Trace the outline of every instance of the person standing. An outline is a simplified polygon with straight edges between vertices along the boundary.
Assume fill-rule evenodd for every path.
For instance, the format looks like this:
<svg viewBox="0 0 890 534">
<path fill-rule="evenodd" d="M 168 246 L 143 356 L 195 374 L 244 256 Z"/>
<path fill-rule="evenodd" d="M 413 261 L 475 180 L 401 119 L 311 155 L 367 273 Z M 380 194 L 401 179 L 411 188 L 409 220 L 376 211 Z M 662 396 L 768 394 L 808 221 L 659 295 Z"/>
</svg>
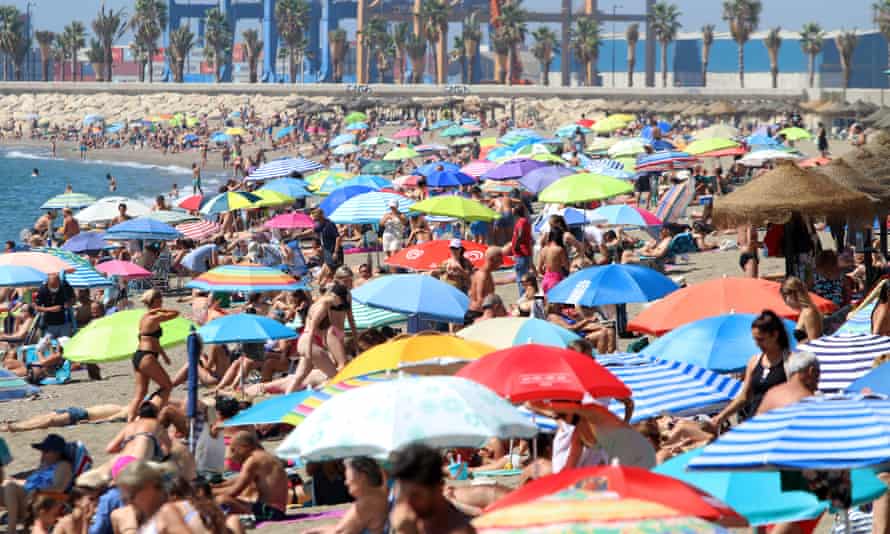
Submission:
<svg viewBox="0 0 890 534">
<path fill-rule="evenodd" d="M 68 282 L 61 280 L 59 273 L 49 273 L 46 282 L 39 288 L 35 303 L 35 310 L 43 314 L 43 328 L 45 333 L 56 338 L 73 335 L 73 326 L 70 308 L 75 302 L 75 292 Z"/>
<path fill-rule="evenodd" d="M 514 267 L 517 285 L 519 289 L 519 293 L 521 296 L 524 290 L 523 283 L 524 278 L 531 268 L 533 251 L 532 236 L 532 229 L 531 224 L 527 216 L 524 205 L 518 205 L 513 207 L 513 212 L 515 221 L 511 241 L 511 251 L 515 263 Z"/>
<path fill-rule="evenodd" d="M 829 155 L 829 146 L 827 136 L 827 131 L 823 123 L 820 122 L 818 126 L 817 143 L 817 147 L 820 153 L 823 158 L 827 158 Z"/>
<path fill-rule="evenodd" d="M 203 195 L 203 192 L 201 184 L 201 170 L 197 163 L 192 163 L 192 183 L 193 195 L 199 194 Z"/>
<path fill-rule="evenodd" d="M 140 299 L 149 311 L 140 319 L 138 334 L 138 347 L 132 358 L 136 381 L 134 396 L 128 408 L 128 421 L 133 421 L 136 417 L 138 408 L 148 393 L 149 386 L 152 381 L 159 385 L 160 406 L 164 407 L 168 402 L 172 388 L 172 383 L 168 374 L 160 362 L 161 358 L 169 365 L 171 361 L 159 342 L 164 332 L 160 324 L 178 317 L 179 313 L 174 310 L 163 309 L 163 297 L 160 291 L 156 289 L 150 289 L 143 294 Z"/>
</svg>

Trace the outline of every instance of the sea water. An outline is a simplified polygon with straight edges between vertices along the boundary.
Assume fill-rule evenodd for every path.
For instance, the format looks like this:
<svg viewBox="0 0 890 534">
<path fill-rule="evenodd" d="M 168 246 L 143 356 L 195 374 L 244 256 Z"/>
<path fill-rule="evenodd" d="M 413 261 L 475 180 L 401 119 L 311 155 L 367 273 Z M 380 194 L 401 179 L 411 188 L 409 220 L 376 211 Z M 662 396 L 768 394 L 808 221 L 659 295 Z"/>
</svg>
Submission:
<svg viewBox="0 0 890 534">
<path fill-rule="evenodd" d="M 191 194 L 191 170 L 185 167 L 153 165 L 135 162 L 111 162 L 98 159 L 85 161 L 51 158 L 49 149 L 0 149 L 0 238 L 2 242 L 13 240 L 19 243 L 21 229 L 32 227 L 37 218 L 44 212 L 39 207 L 49 198 L 63 193 L 69 183 L 75 192 L 88 194 L 96 198 L 108 196 L 125 196 L 152 205 L 157 194 L 169 194 L 173 185 L 177 183 L 181 198 Z M 204 172 L 202 182 L 204 193 L 215 191 L 223 175 Z M 113 193 L 109 191 L 106 176 L 109 172 L 117 180 L 117 190 Z M 39 170 L 39 176 L 31 176 L 34 169 Z"/>
</svg>

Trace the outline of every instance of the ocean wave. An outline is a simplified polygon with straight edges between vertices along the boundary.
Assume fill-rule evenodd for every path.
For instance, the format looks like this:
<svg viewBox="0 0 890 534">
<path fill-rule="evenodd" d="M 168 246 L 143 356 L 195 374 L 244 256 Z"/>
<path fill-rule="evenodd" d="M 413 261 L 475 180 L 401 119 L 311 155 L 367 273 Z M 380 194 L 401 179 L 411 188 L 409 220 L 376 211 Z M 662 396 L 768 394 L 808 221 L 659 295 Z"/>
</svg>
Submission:
<svg viewBox="0 0 890 534">
<path fill-rule="evenodd" d="M 112 161 L 97 159 L 89 159 L 85 160 L 73 159 L 69 159 L 70 162 L 76 164 L 99 165 L 110 167 L 117 167 L 150 170 L 158 170 L 168 174 L 176 174 L 191 175 L 191 169 L 176 165 L 162 165 L 129 161 Z M 3 156 L 14 159 L 45 160 L 58 160 L 62 158 L 51 158 L 51 151 L 30 151 L 10 150 L 3 152 Z"/>
<path fill-rule="evenodd" d="M 24 152 L 16 150 L 12 150 L 3 153 L 4 157 L 15 159 L 26 159 L 35 160 L 52 159 L 49 152 Z"/>
</svg>

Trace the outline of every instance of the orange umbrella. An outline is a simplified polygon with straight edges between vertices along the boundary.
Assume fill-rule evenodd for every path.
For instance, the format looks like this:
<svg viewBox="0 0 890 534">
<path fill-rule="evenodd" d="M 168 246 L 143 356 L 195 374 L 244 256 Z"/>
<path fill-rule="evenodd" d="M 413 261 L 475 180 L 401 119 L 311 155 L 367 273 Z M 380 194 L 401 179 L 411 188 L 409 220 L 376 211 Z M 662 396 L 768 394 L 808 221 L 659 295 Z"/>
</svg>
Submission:
<svg viewBox="0 0 890 534">
<path fill-rule="evenodd" d="M 30 267 L 47 274 L 57 274 L 63 271 L 67 272 L 71 272 L 75 271 L 75 267 L 63 260 L 57 257 L 47 253 L 37 252 L 17 252 L 11 253 L 0 254 L 0 265 L 12 265 Z"/>
<path fill-rule="evenodd" d="M 782 317 L 795 320 L 799 313 L 787 306 L 781 296 L 779 283 L 760 279 L 733 277 L 724 277 L 689 286 L 674 292 L 644 310 L 627 325 L 630 331 L 661 335 L 685 324 L 701 319 L 729 313 L 750 313 L 757 314 L 768 308 Z M 831 312 L 836 307 L 832 302 L 810 292 L 810 297 L 817 308 L 823 312 Z"/>
</svg>

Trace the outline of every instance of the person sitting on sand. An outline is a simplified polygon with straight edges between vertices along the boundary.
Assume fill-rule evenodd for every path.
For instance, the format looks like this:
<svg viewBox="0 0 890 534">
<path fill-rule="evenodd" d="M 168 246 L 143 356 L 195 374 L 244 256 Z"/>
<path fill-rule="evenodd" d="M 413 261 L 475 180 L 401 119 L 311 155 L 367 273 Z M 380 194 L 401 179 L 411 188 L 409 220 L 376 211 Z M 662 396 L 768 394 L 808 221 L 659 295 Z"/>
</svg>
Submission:
<svg viewBox="0 0 890 534">
<path fill-rule="evenodd" d="M 64 500 L 60 498 L 48 495 L 37 495 L 30 507 L 30 517 L 32 521 L 29 532 L 32 534 L 50 534 L 56 532 L 55 527 L 59 519 L 64 513 L 66 504 Z"/>
<path fill-rule="evenodd" d="M 353 533 L 372 534 L 388 532 L 388 517 L 389 513 L 388 492 L 384 479 L 384 473 L 376 461 L 368 457 L 355 457 L 345 461 L 345 483 L 350 494 L 355 500 L 337 524 L 327 527 L 307 530 L 306 534 L 330 534 Z"/>
<path fill-rule="evenodd" d="M 8 423 L 0 428 L 9 432 L 20 432 L 59 427 L 73 426 L 82 423 L 96 423 L 118 421 L 126 421 L 127 407 L 114 404 L 103 404 L 84 408 L 73 406 L 30 417 L 21 421 Z"/>
<path fill-rule="evenodd" d="M 232 457 L 241 463 L 242 467 L 237 477 L 213 486 L 212 490 L 218 504 L 227 508 L 231 514 L 253 514 L 257 521 L 281 521 L 285 519 L 288 500 L 288 477 L 280 462 L 276 457 L 264 450 L 253 432 L 242 431 L 235 435 L 230 445 Z M 257 498 L 253 502 L 244 498 L 243 494 L 251 485 L 256 488 Z"/>
<path fill-rule="evenodd" d="M 142 460 L 138 460 L 128 464 L 120 471 L 115 480 L 116 484 L 119 488 L 124 501 L 133 510 L 136 521 L 136 529 L 140 532 L 162 534 L 186 533 L 191 531 L 182 517 L 177 514 L 159 514 L 162 508 L 169 500 L 165 479 L 174 473 L 171 467 Z"/>
</svg>

